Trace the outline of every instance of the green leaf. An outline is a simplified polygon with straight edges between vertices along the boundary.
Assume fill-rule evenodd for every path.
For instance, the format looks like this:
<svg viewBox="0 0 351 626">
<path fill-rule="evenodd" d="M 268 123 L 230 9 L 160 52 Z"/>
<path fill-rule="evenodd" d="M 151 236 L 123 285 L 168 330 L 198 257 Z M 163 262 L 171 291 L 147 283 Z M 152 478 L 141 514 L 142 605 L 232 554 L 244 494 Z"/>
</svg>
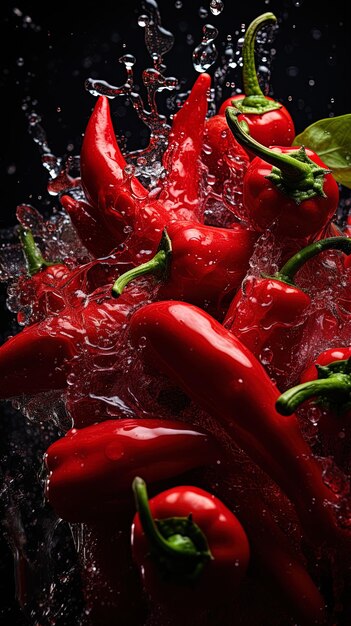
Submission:
<svg viewBox="0 0 351 626">
<path fill-rule="evenodd" d="M 346 114 L 337 117 L 322 119 L 307 127 L 302 133 L 295 137 L 293 145 L 303 145 L 309 148 L 318 154 L 327 167 L 331 170 L 337 182 L 351 189 L 351 114 Z"/>
</svg>

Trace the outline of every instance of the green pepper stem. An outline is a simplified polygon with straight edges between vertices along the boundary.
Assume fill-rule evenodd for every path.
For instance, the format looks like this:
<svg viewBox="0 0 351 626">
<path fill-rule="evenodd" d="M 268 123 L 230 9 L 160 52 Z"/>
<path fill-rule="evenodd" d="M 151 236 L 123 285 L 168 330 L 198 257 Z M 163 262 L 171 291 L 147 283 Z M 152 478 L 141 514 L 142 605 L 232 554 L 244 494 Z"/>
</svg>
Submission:
<svg viewBox="0 0 351 626">
<path fill-rule="evenodd" d="M 275 24 L 277 20 L 276 16 L 270 12 L 266 12 L 258 17 L 249 24 L 245 34 L 242 52 L 243 58 L 243 83 L 245 96 L 264 96 L 258 81 L 255 62 L 255 44 L 257 32 L 264 26 L 271 24 Z M 245 98 L 243 103 L 245 106 Z"/>
<path fill-rule="evenodd" d="M 276 402 L 276 410 L 281 414 L 287 416 L 293 414 L 298 406 L 307 400 L 313 397 L 324 397 L 334 399 L 338 394 L 344 396 L 351 393 L 351 377 L 347 374 L 338 373 L 328 377 L 306 382 L 296 386 L 286 391 L 280 396 Z"/>
<path fill-rule="evenodd" d="M 339 250 L 343 252 L 347 255 L 351 255 L 351 239 L 346 237 L 332 237 L 315 242 L 304 248 L 297 253 L 286 262 L 280 270 L 280 271 L 275 274 L 274 277 L 285 282 L 293 284 L 295 275 L 306 262 L 315 256 L 326 250 L 333 249 Z"/>
<path fill-rule="evenodd" d="M 119 297 L 128 283 L 140 276 L 148 274 L 166 274 L 168 267 L 172 250 L 172 245 L 166 229 L 164 229 L 160 244 L 157 252 L 154 257 L 147 262 L 124 273 L 114 282 L 112 289 L 112 295 L 115 297 Z"/>
<path fill-rule="evenodd" d="M 139 514 L 141 525 L 148 540 L 157 553 L 162 553 L 169 556 L 176 556 L 184 558 L 190 557 L 193 558 L 198 556 L 198 552 L 191 539 L 187 537 L 186 543 L 181 542 L 172 544 L 159 532 L 151 513 L 148 498 L 146 483 L 141 477 L 135 477 L 132 486 L 134 493 L 137 510 Z"/>
<path fill-rule="evenodd" d="M 239 111 L 233 107 L 226 107 L 226 117 L 228 125 L 238 142 L 253 153 L 280 170 L 283 179 L 286 184 L 293 185 L 302 181 L 309 180 L 311 175 L 311 168 L 309 164 L 296 159 L 292 155 L 293 153 L 287 154 L 275 151 L 261 144 L 246 133 L 238 119 Z M 296 150 L 297 155 L 299 150 Z"/>
<path fill-rule="evenodd" d="M 19 236 L 22 246 L 27 265 L 28 273 L 32 276 L 40 271 L 45 268 L 55 265 L 55 263 L 46 261 L 42 255 L 39 248 L 35 242 L 32 232 L 29 228 L 19 225 Z"/>
</svg>

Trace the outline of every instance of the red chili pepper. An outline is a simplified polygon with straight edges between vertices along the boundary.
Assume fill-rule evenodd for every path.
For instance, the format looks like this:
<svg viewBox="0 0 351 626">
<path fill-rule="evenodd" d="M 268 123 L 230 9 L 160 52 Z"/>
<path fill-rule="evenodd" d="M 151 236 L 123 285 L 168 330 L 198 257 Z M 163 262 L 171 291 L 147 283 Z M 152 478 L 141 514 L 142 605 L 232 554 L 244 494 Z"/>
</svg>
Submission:
<svg viewBox="0 0 351 626">
<path fill-rule="evenodd" d="M 75 199 L 67 194 L 59 198 L 62 205 L 70 217 L 73 225 L 81 241 L 90 253 L 97 258 L 106 256 L 110 253 L 117 247 L 118 243 L 104 223 L 99 217 L 97 210 L 85 202 Z"/>
<path fill-rule="evenodd" d="M 217 612 L 223 612 L 223 605 L 227 608 L 234 593 L 239 593 L 240 583 L 246 572 L 249 559 L 249 545 L 245 532 L 236 517 L 222 502 L 209 492 L 192 486 L 179 486 L 160 493 L 148 502 L 145 480 L 137 476 L 132 483 L 138 512 L 134 519 L 132 529 L 132 546 L 133 556 L 139 568 L 145 588 L 153 603 L 160 603 L 166 610 L 170 624 L 203 624 L 203 613 L 211 615 L 213 624 L 219 623 Z"/>
<path fill-rule="evenodd" d="M 243 46 L 243 83 L 245 95 L 239 95 L 233 96 L 224 101 L 220 107 L 219 114 L 225 114 L 227 107 L 234 106 L 240 111 L 239 122 L 243 122 L 248 129 L 250 136 L 265 146 L 276 145 L 290 146 L 295 136 L 294 123 L 288 111 L 282 104 L 263 94 L 259 84 L 256 72 L 254 53 L 255 42 L 257 33 L 262 27 L 271 24 L 276 24 L 277 19 L 273 13 L 264 13 L 251 22 L 246 31 Z M 248 153 L 252 154 L 248 145 Z"/>
<path fill-rule="evenodd" d="M 96 210 L 96 217 L 110 232 L 115 241 L 115 245 L 125 241 L 131 229 L 138 239 L 139 243 L 139 249 L 157 242 L 164 226 L 168 221 L 167 213 L 159 201 L 148 198 L 148 192 L 135 176 L 127 176 L 125 169 L 127 165 L 117 143 L 111 119 L 108 99 L 104 96 L 100 96 L 96 104 L 87 126 L 81 151 L 81 165 L 82 185 L 88 200 Z"/>
<path fill-rule="evenodd" d="M 296 416 L 282 419 L 274 408 L 279 392 L 261 365 L 244 345 L 205 312 L 189 304 L 171 301 L 150 304 L 139 309 L 131 318 L 130 327 L 132 344 L 139 347 L 143 359 L 159 369 L 180 385 L 183 390 L 215 419 L 227 433 L 281 488 L 292 502 L 309 539 L 316 544 L 335 545 L 343 540 L 350 541 L 350 535 L 339 527 L 335 517 L 334 507 L 339 501 L 338 496 L 331 492 L 324 483 L 322 470 L 300 432 Z"/>
<path fill-rule="evenodd" d="M 58 312 L 64 308 L 64 301 L 60 292 L 60 288 L 71 271 L 66 264 L 55 262 L 50 262 L 45 260 L 36 244 L 31 230 L 20 226 L 19 233 L 30 279 L 26 278 L 19 283 L 19 297 L 21 305 L 26 305 L 31 307 L 31 311 L 30 318 L 32 322 L 37 321 L 50 314 Z M 20 312 L 17 317 L 18 321 L 22 321 L 22 316 Z"/>
<path fill-rule="evenodd" d="M 83 307 L 65 309 L 59 316 L 48 317 L 43 321 L 32 325 L 6 341 L 0 348 L 0 379 L 3 383 L 0 392 L 0 399 L 5 399 L 25 394 L 35 394 L 53 389 L 61 389 L 66 388 L 69 362 L 86 344 L 103 347 L 111 346 L 123 327 L 135 306 L 147 300 L 147 295 L 143 290 L 135 289 L 126 293 L 117 301 L 106 293 L 99 292 Z"/>
<path fill-rule="evenodd" d="M 235 186 L 238 173 L 241 177 L 242 171 L 246 170 L 249 162 L 249 158 L 246 152 L 236 140 L 228 127 L 225 117 L 222 115 L 215 115 L 206 121 L 204 141 L 204 149 L 202 155 L 202 160 L 208 168 L 208 173 L 215 179 L 212 188 L 215 193 L 222 195 L 225 191 L 224 184 L 230 185 L 232 177 Z"/>
<path fill-rule="evenodd" d="M 286 618 L 293 618 L 300 626 L 311 626 L 311 624 L 326 624 L 325 601 L 308 571 L 306 560 L 300 547 L 301 541 L 301 533 L 294 514 L 288 501 L 284 500 L 264 474 L 246 459 L 244 463 L 241 456 L 228 455 L 227 459 L 222 459 L 220 465 L 216 465 L 211 476 L 212 482 L 216 485 L 215 492 L 238 517 L 248 535 L 251 551 L 251 570 L 258 574 L 260 581 L 263 576 L 265 582 L 272 586 L 275 600 L 283 601 Z M 270 615 L 265 613 L 265 608 L 261 607 L 261 616 L 254 624 L 270 624 Z M 243 604 L 245 619 L 250 625 L 249 608 Z"/>
<path fill-rule="evenodd" d="M 188 98 L 173 118 L 172 126 L 168 141 L 168 147 L 163 156 L 163 165 L 167 172 L 166 176 L 160 183 L 163 188 L 162 203 L 173 219 L 188 220 L 199 219 L 201 211 L 201 176 L 200 157 L 202 149 L 206 114 L 208 106 L 207 102 L 209 90 L 211 85 L 211 77 L 204 72 L 197 79 L 192 88 Z"/>
<path fill-rule="evenodd" d="M 271 277 L 253 277 L 245 282 L 243 287 L 236 295 L 229 308 L 223 323 L 225 327 L 244 343 L 256 357 L 262 361 L 271 377 L 275 380 L 279 388 L 284 386 L 288 374 L 294 358 L 294 352 L 298 349 L 308 322 L 308 313 L 311 303 L 311 297 L 294 284 L 294 277 L 301 268 L 307 261 L 326 250 L 333 249 L 342 250 L 345 254 L 351 255 L 351 241 L 345 237 L 333 237 L 318 241 L 304 248 L 285 263 L 281 270 Z"/>
<path fill-rule="evenodd" d="M 157 483 L 179 475 L 194 468 L 213 463 L 219 458 L 219 449 L 210 435 L 192 428 L 181 422 L 156 419 L 120 419 L 106 421 L 80 429 L 72 429 L 62 438 L 55 441 L 48 449 L 45 455 L 45 462 L 49 473 L 46 480 L 45 490 L 46 498 L 56 512 L 62 519 L 75 522 L 98 520 L 102 516 L 111 516 L 122 512 L 130 498 L 130 486 L 136 471 L 142 472 L 148 482 Z"/>
<path fill-rule="evenodd" d="M 223 316 L 228 302 L 240 285 L 247 271 L 248 264 L 258 235 L 239 224 L 234 224 L 231 229 L 217 228 L 189 222 L 175 222 L 165 229 L 158 251 L 152 259 L 140 266 L 133 268 L 118 278 L 112 289 L 112 293 L 118 297 L 128 283 L 139 276 L 152 273 L 164 277 L 157 294 L 158 299 L 181 299 L 210 310 L 217 315 Z"/>
<path fill-rule="evenodd" d="M 276 405 L 278 412 L 284 415 L 289 415 L 293 412 L 302 404 L 308 400 L 313 408 L 313 417 L 317 425 L 323 448 L 324 453 L 329 456 L 333 456 L 335 461 L 344 471 L 349 472 L 351 468 L 350 461 L 351 413 L 350 407 L 351 389 L 351 347 L 335 347 L 322 352 L 309 367 L 304 370 L 300 378 L 301 383 L 284 392 L 278 399 Z"/>
<path fill-rule="evenodd" d="M 258 156 L 251 163 L 244 176 L 243 201 L 248 223 L 260 232 L 274 226 L 274 231 L 279 238 L 300 239 L 317 235 L 325 227 L 335 214 L 338 205 L 339 191 L 337 182 L 318 156 L 312 151 L 304 148 L 284 147 L 275 147 L 271 150 L 256 141 L 243 131 L 238 119 L 237 111 L 233 108 L 227 108 L 226 113 L 228 125 L 239 142 Z"/>
</svg>

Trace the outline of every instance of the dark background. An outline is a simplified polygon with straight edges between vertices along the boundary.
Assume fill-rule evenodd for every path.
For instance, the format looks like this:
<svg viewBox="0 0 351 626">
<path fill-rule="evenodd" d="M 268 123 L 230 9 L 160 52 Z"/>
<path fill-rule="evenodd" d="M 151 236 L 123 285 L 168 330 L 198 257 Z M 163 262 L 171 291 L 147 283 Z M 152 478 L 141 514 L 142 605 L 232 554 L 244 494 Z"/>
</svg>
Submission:
<svg viewBox="0 0 351 626">
<path fill-rule="evenodd" d="M 139 85 L 142 68 L 152 65 L 143 40 L 144 31 L 136 24 L 142 3 L 134 0 L 123 2 L 114 1 L 107 6 L 103 3 L 50 2 L 40 3 L 28 2 L 2 3 L 0 32 L 1 154 L 0 168 L 1 190 L 0 228 L 12 227 L 16 223 L 15 212 L 17 204 L 29 203 L 42 211 L 57 201 L 48 197 L 46 191 L 47 175 L 42 167 L 38 151 L 27 130 L 27 121 L 22 107 L 25 97 L 37 101 L 36 110 L 41 116 L 53 152 L 58 155 L 67 154 L 69 144 L 78 155 L 82 136 L 95 99 L 84 90 L 84 80 L 90 76 L 101 78 L 116 85 L 124 83 L 125 75 L 118 58 L 128 52 L 137 56 L 136 81 Z M 351 18 L 346 15 L 347 3 L 341 0 L 325 3 L 302 0 L 233 2 L 225 0 L 222 14 L 215 17 L 209 11 L 210 0 L 183 0 L 181 8 L 176 0 L 158 0 L 163 25 L 175 34 L 175 46 L 165 57 L 168 76 L 174 75 L 183 80 L 183 90 L 189 90 L 197 75 L 192 64 L 192 50 L 200 42 L 203 24 L 210 23 L 219 29 L 218 44 L 230 33 L 236 41 L 235 31 L 264 11 L 273 11 L 280 21 L 273 45 L 276 50 L 272 65 L 271 88 L 275 98 L 285 103 L 292 114 L 298 132 L 317 119 L 350 112 Z M 3 540 L 0 546 L 0 624 L 24 624 L 13 598 L 12 556 Z M 131 110 L 123 111 L 122 102 L 114 100 L 111 104 L 116 132 L 127 136 L 127 144 L 130 149 L 140 148 L 140 131 L 146 142 L 146 134 Z M 8 328 L 11 318 L 5 309 L 4 292 L 2 287 L 3 329 Z M 10 418 L 4 418 L 0 432 L 0 441 L 4 440 L 2 431 L 12 423 Z M 208 8 L 208 17 L 204 20 L 199 17 L 199 7 Z M 213 74 L 215 66 L 208 71 Z"/>
</svg>

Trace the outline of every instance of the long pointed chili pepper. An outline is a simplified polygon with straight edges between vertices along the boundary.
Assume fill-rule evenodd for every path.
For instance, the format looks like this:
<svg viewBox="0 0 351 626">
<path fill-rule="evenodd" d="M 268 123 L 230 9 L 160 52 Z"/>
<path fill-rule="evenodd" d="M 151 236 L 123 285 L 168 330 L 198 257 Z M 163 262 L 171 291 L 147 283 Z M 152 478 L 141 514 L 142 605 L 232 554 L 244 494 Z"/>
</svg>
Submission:
<svg viewBox="0 0 351 626">
<path fill-rule="evenodd" d="M 294 353 L 300 344 L 308 321 L 308 313 L 311 303 L 311 297 L 294 283 L 295 275 L 307 261 L 326 250 L 337 249 L 350 256 L 351 252 L 350 240 L 346 237 L 333 237 L 318 241 L 306 247 L 289 259 L 280 270 L 272 276 L 253 277 L 246 282 L 236 295 L 229 308 L 223 323 L 225 327 L 243 342 L 257 358 L 261 359 L 271 377 L 275 379 L 279 387 L 283 385 L 290 368 Z"/>
<path fill-rule="evenodd" d="M 136 288 L 127 292 L 117 301 L 107 293 L 105 297 L 92 297 L 85 306 L 67 308 L 58 315 L 48 317 L 43 321 L 32 325 L 6 341 L 0 348 L 0 399 L 6 399 L 25 394 L 35 394 L 53 389 L 62 389 L 67 386 L 68 362 L 80 352 L 85 345 L 102 346 L 111 345 L 120 332 L 129 316 L 135 307 L 147 301 L 149 295 L 141 289 Z M 89 420 L 88 414 L 85 420 Z"/>
<path fill-rule="evenodd" d="M 147 241 L 152 245 L 158 240 L 164 226 L 168 220 L 167 213 L 159 201 L 148 198 L 148 192 L 135 176 L 126 176 L 125 169 L 127 164 L 121 152 L 116 139 L 111 119 L 108 99 L 104 96 L 100 96 L 96 104 L 87 126 L 81 150 L 81 168 L 82 184 L 88 200 L 96 210 L 96 218 L 103 223 L 110 232 L 115 241 L 115 246 L 126 240 L 130 230 L 137 233 L 139 239 Z"/>
<path fill-rule="evenodd" d="M 247 125 L 250 136 L 266 146 L 275 145 L 282 145 L 287 146 L 291 145 L 295 135 L 294 123 L 287 109 L 280 103 L 269 97 L 264 95 L 258 81 L 255 64 L 255 42 L 258 31 L 264 26 L 277 24 L 277 18 L 273 13 L 268 12 L 259 16 L 252 21 L 246 30 L 242 52 L 243 56 L 243 79 L 244 95 L 236 95 L 229 98 L 222 103 L 218 114 L 225 114 L 227 106 L 234 106 L 240 111 L 239 120 Z"/>
<path fill-rule="evenodd" d="M 20 287 L 19 297 L 21 305 L 30 305 L 32 310 L 30 317 L 32 322 L 51 314 L 59 311 L 64 308 L 64 301 L 60 292 L 60 287 L 71 271 L 65 264 L 57 261 L 48 261 L 43 257 L 30 229 L 19 226 L 19 235 L 23 251 L 26 261 L 27 268 L 30 278 L 20 282 Z M 17 319 L 21 318 L 21 314 L 19 314 Z"/>
<path fill-rule="evenodd" d="M 205 312 L 189 304 L 171 301 L 146 305 L 133 314 L 130 322 L 131 340 L 134 346 L 139 347 L 143 360 L 159 369 L 180 385 L 183 390 L 215 419 L 232 439 L 280 486 L 294 505 L 302 525 L 310 541 L 320 545 L 326 544 L 334 546 L 342 541 L 349 545 L 351 536 L 338 525 L 334 508 L 340 500 L 324 483 L 322 470 L 302 436 L 295 415 L 282 419 L 274 407 L 280 393 L 261 365 L 244 345 Z"/>
<path fill-rule="evenodd" d="M 160 603 L 166 610 L 168 623 L 194 625 L 203 623 L 203 612 L 212 617 L 212 623 L 218 623 L 217 618 L 224 604 L 227 608 L 231 602 L 232 594 L 239 593 L 239 586 L 248 566 L 249 556 L 249 544 L 244 530 L 235 515 L 214 495 L 197 487 L 191 486 L 178 486 L 162 492 L 149 501 L 144 480 L 137 476 L 132 483 L 138 512 L 134 518 L 132 529 L 132 544 L 133 556 L 140 571 L 145 589 L 153 603 Z"/>
<path fill-rule="evenodd" d="M 301 239 L 316 235 L 327 225 L 334 215 L 338 205 L 339 191 L 337 182 L 321 160 L 313 151 L 304 148 L 282 147 L 267 148 L 252 138 L 244 131 L 239 122 L 237 109 L 227 107 L 226 116 L 229 127 L 238 141 L 258 156 L 251 163 L 244 176 L 243 201 L 248 223 L 259 232 L 269 228 L 274 224 L 274 231 L 280 239 Z"/>
<path fill-rule="evenodd" d="M 62 519 L 73 522 L 97 521 L 102 514 L 110 517 L 121 511 L 131 499 L 130 485 L 137 471 L 141 471 L 149 483 L 160 483 L 195 468 L 214 463 L 221 457 L 219 447 L 209 434 L 178 421 L 154 419 L 127 419 L 109 420 L 80 429 L 70 429 L 63 438 L 57 440 L 50 446 L 45 454 L 45 463 L 48 470 L 45 486 L 45 494 L 48 501 L 56 512 Z"/>
<path fill-rule="evenodd" d="M 159 299 L 183 299 L 201 307 L 210 308 L 214 315 L 223 315 L 225 304 L 236 291 L 245 275 L 257 236 L 254 232 L 238 224 L 229 229 L 219 228 L 188 222 L 176 222 L 168 226 L 165 230 L 158 250 L 152 259 L 140 266 L 133 268 L 118 278 L 112 287 L 112 293 L 117 297 L 121 294 L 128 283 L 139 276 L 151 274 L 161 277 L 160 287 L 157 295 Z"/>
<path fill-rule="evenodd" d="M 163 156 L 163 165 L 168 173 L 161 183 L 166 195 L 162 200 L 162 204 L 173 218 L 182 220 L 199 219 L 201 209 L 200 194 L 201 174 L 200 159 L 203 143 L 204 128 L 208 105 L 208 94 L 211 84 L 211 77 L 204 72 L 196 80 L 186 101 L 174 116 L 168 142 L 168 147 Z"/>
<path fill-rule="evenodd" d="M 346 472 L 350 472 L 350 465 L 349 456 L 350 452 L 351 418 L 350 404 L 351 394 L 351 347 L 335 347 L 322 352 L 313 363 L 302 372 L 299 384 L 287 390 L 277 399 L 276 406 L 278 412 L 283 415 L 290 415 L 301 405 L 307 402 L 314 407 L 313 416 L 316 423 L 325 454 L 334 457 L 335 462 Z"/>
</svg>

